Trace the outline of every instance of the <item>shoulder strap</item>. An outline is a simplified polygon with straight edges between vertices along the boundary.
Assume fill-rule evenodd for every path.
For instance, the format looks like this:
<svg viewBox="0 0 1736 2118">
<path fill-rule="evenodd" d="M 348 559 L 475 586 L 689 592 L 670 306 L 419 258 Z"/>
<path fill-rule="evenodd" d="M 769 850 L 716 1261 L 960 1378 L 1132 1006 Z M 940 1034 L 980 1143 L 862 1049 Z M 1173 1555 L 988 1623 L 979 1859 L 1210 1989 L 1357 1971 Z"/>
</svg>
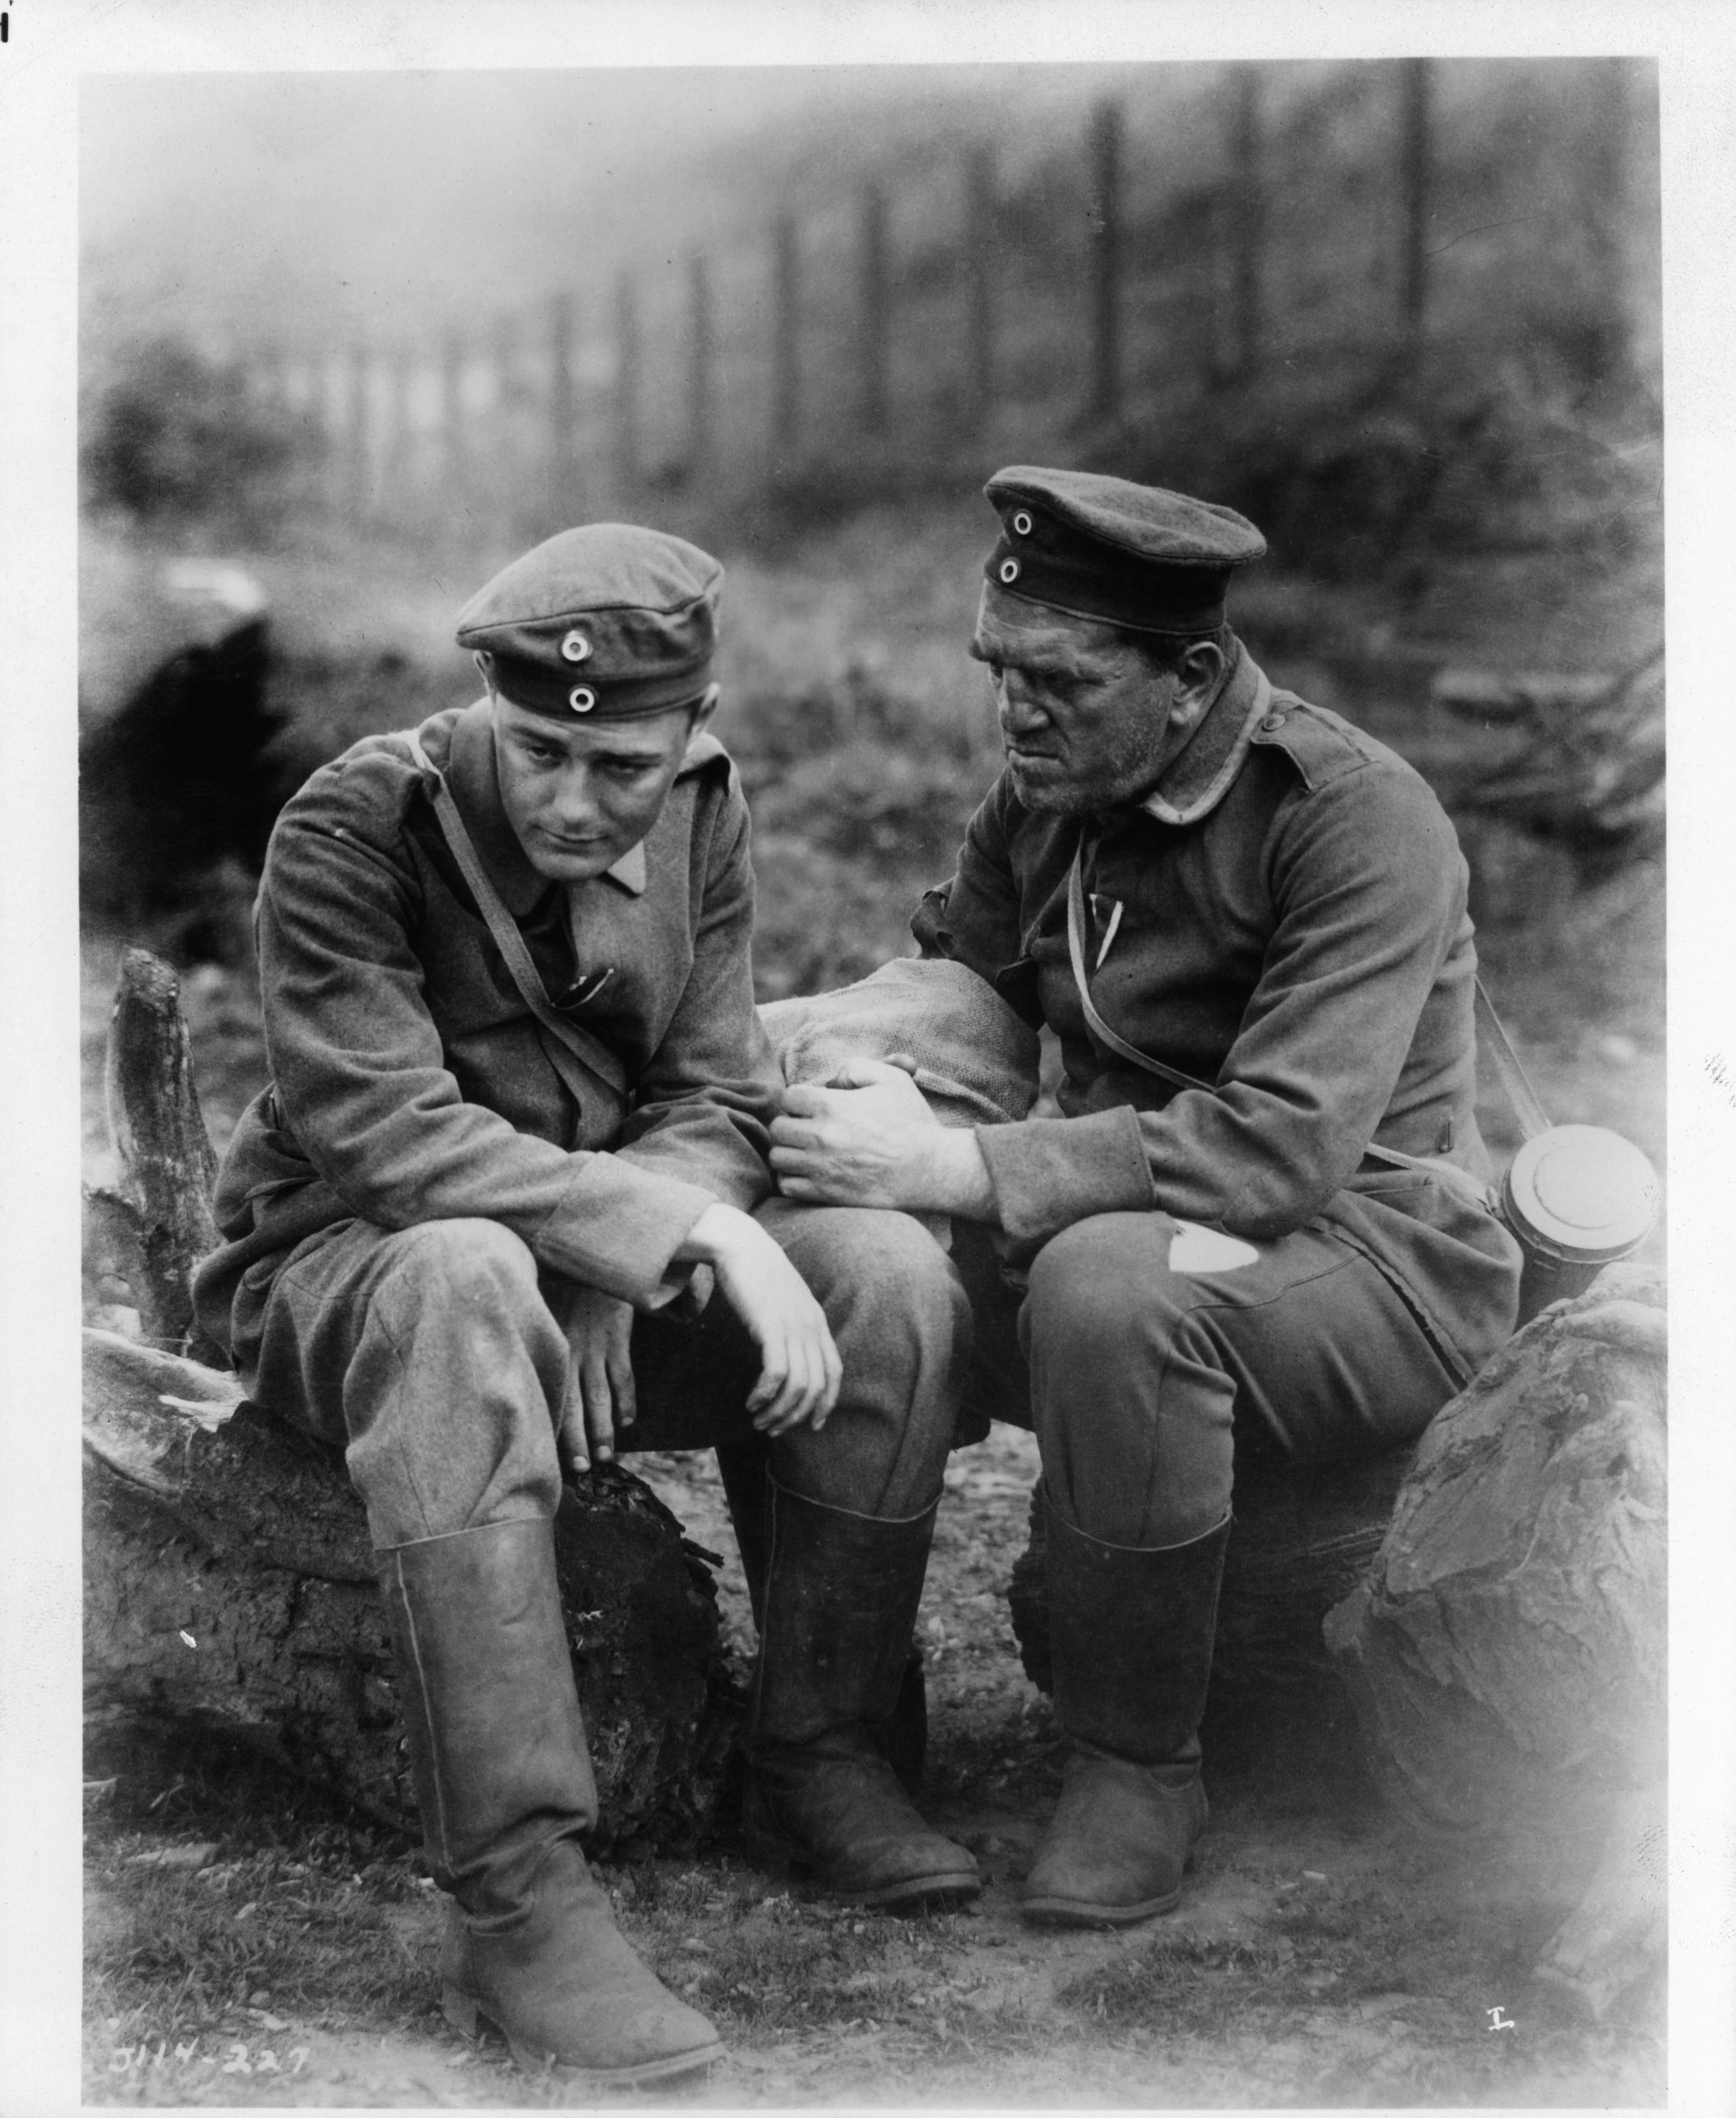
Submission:
<svg viewBox="0 0 1736 2118">
<path fill-rule="evenodd" d="M 1475 1012 L 1503 1089 L 1527 1140 L 1549 1129 L 1550 1121 L 1524 1071 L 1479 976 L 1475 981 Z"/>
<path fill-rule="evenodd" d="M 618 1100 L 626 1101 L 628 1086 L 626 1072 L 619 1058 L 589 1033 L 561 1016 L 552 1007 L 522 935 L 483 868 L 447 784 L 412 730 L 404 735 L 414 761 L 431 780 L 433 805 L 445 837 L 520 995 L 539 1024 Z M 587 1082 L 581 1102 L 595 1095 L 595 1082 Z M 579 1089 L 563 1066 L 561 1071 L 576 1095 Z"/>
</svg>

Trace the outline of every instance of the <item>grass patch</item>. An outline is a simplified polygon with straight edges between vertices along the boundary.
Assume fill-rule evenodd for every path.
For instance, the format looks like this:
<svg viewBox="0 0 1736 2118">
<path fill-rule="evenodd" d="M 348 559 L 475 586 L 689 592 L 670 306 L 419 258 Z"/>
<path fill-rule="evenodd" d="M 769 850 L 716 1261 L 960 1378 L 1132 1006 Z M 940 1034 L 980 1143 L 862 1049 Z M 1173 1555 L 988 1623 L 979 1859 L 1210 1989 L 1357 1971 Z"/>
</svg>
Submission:
<svg viewBox="0 0 1736 2118">
<path fill-rule="evenodd" d="M 86 1852 L 88 2019 L 116 2046 L 259 2035 L 261 2015 L 296 2016 L 326 2025 L 397 2022 L 432 2003 L 431 1959 L 418 1935 L 432 1894 L 407 1843 L 233 1747 L 154 1741 L 133 1732 L 119 1759 L 93 1746 Z"/>
<path fill-rule="evenodd" d="M 1358 2107 L 1393 2102 L 1572 2102 L 1575 2083 L 1662 2079 L 1662 2023 L 1640 2016 L 1594 2030 L 1563 2018 L 1529 1971 L 1562 1908 L 1494 1898 L 1485 1908 L 1445 1899 L 1429 1861 L 1397 1858 L 1374 1881 L 1309 1880 L 1279 1884 L 1270 1912 L 1251 1932 L 1229 1934 L 1168 1929 L 1060 1987 L 1057 2001 L 1094 2030 L 1155 2039 L 1186 2063 L 1237 2041 L 1268 2051 L 1286 2074 L 1285 2100 Z M 1540 2078 L 1553 2085 L 1540 2099 L 1535 2090 Z M 1492 2009 L 1512 2027 L 1494 2028 Z"/>
</svg>

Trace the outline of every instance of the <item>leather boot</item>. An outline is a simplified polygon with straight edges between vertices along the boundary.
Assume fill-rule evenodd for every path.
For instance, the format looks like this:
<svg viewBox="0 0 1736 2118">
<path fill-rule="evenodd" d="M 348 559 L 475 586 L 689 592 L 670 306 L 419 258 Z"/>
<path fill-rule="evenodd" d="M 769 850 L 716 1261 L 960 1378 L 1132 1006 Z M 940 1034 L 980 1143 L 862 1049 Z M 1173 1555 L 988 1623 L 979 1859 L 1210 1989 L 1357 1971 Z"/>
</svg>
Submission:
<svg viewBox="0 0 1736 2118">
<path fill-rule="evenodd" d="M 588 2087 L 653 2081 L 700 2069 L 722 2055 L 713 2026 L 669 1992 L 639 1961 L 616 1928 L 607 1897 L 588 1870 L 577 1836 L 596 1822 L 598 1804 L 561 1610 L 550 1523 L 538 1519 L 498 1523 L 376 1553 L 393 1638 L 412 1773 L 436 1882 L 451 1896 L 441 1961 L 444 2013 L 461 2033 L 473 2037 L 483 2019 L 504 2034 L 519 2065 L 537 2071 L 552 2065 Z"/>
<path fill-rule="evenodd" d="M 756 1629 L 763 1625 L 765 1579 L 769 1561 L 770 1504 L 769 1447 L 763 1440 L 717 1445 L 715 1453 L 741 1561 Z M 886 1753 L 899 1782 L 913 1801 L 920 1792 L 926 1755 L 927 1721 L 925 1667 L 921 1649 L 912 1640 L 893 1709 L 882 1731 Z"/>
<path fill-rule="evenodd" d="M 808 1872 L 839 1896 L 884 1909 L 963 1902 L 980 1890 L 981 1879 L 971 1854 L 924 1824 L 890 1766 L 884 1734 L 904 1677 L 937 1504 L 902 1522 L 870 1518 L 810 1501 L 770 1481 L 770 1535 L 761 1644 L 749 1737 L 743 1828 L 755 1856 Z"/>
<path fill-rule="evenodd" d="M 1173 1908 L 1207 1813 L 1197 1736 L 1210 1673 L 1217 1603 L 1230 1521 L 1188 1544 L 1156 1550 L 1105 1545 L 1065 1521 L 1046 1496 L 1046 1566 L 1056 1713 L 1070 1741 L 1061 1798 L 1027 1875 L 1021 1912 L 1032 1923 L 1100 1926 L 1125 1925 Z"/>
</svg>

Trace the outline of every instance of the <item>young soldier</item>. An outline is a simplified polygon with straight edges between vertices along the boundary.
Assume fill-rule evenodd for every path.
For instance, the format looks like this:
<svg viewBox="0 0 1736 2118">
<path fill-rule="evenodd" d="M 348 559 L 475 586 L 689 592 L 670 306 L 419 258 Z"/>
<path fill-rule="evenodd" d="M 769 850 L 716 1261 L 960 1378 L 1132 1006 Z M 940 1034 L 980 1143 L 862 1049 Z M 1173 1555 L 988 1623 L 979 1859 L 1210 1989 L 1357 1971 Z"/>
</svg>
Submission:
<svg viewBox="0 0 1736 2118">
<path fill-rule="evenodd" d="M 773 1130 L 773 1163 L 787 1196 L 943 1211 L 963 1223 L 953 1248 L 976 1310 L 981 1408 L 1034 1425 L 1042 1454 L 1055 1707 L 1072 1744 L 1060 1804 L 1026 1880 L 1025 1914 L 1037 1921 L 1115 1925 L 1168 1909 L 1206 1813 L 1198 1743 L 1237 1455 L 1319 1462 L 1414 1437 L 1512 1330 L 1520 1258 L 1484 1196 L 1488 1163 L 1475 1125 L 1474 965 L 1464 865 L 1447 817 L 1415 771 L 1338 716 L 1275 691 L 1224 621 L 1230 571 L 1265 550 L 1254 526 L 1227 509 L 1104 475 L 1014 467 L 986 488 L 1001 520 L 971 650 L 995 686 L 1007 765 L 971 822 L 953 879 L 925 899 L 913 925 L 924 952 L 968 966 L 1030 1022 L 1053 1027 L 1064 1061 L 1060 1116 L 974 1131 L 935 1125 L 907 1073 L 857 1061 L 850 1088 L 792 1087 Z"/>
<path fill-rule="evenodd" d="M 907 1658 L 951 1427 L 951 1391 L 969 1312 L 940 1250 L 907 1216 L 768 1203 L 767 1130 L 779 1080 L 752 1005 L 748 817 L 731 765 L 709 733 L 719 566 L 688 543 L 642 529 L 603 524 L 564 532 L 506 568 L 462 613 L 458 640 L 476 654 L 487 696 L 403 734 L 367 738 L 314 775 L 282 814 L 267 855 L 256 928 L 270 1084 L 246 1113 L 224 1159 L 216 1207 L 225 1242 L 199 1273 L 198 1311 L 261 1404 L 344 1448 L 379 1554 L 418 1800 L 436 1880 L 452 1897 L 442 1968 L 447 2013 L 464 2028 L 487 2016 L 528 2065 L 553 2060 L 596 2083 L 654 2079 L 703 2065 L 720 2050 L 711 2025 L 662 1987 L 621 1940 L 576 1842 L 598 1811 L 556 1589 L 551 1527 L 564 1474 L 630 1446 L 769 1445 L 769 1550 L 760 1556 L 763 1648 L 750 1733 L 749 1810 L 756 1836 L 867 1903 L 958 1900 L 978 1886 L 970 1855 L 923 1825 L 886 1762 L 884 1737 Z"/>
</svg>

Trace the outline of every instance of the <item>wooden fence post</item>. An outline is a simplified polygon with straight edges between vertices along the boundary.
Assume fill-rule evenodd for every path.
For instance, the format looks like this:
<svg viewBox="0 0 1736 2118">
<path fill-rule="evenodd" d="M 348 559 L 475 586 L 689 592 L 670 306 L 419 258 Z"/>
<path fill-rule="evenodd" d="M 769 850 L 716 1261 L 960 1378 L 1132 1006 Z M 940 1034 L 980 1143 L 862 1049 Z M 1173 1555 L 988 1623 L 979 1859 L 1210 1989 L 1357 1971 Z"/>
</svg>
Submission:
<svg viewBox="0 0 1736 2118">
<path fill-rule="evenodd" d="M 347 498 L 350 514 L 358 522 L 368 519 L 372 495 L 371 457 L 372 431 L 369 398 L 371 379 L 369 355 L 364 343 L 356 341 L 350 356 L 349 402 L 346 442 L 349 455 Z"/>
<path fill-rule="evenodd" d="M 1092 113 L 1089 132 L 1090 200 L 1088 215 L 1091 267 L 1090 310 L 1092 327 L 1090 414 L 1099 419 L 1115 416 L 1120 404 L 1120 317 L 1121 227 L 1120 201 L 1123 114 L 1120 104 L 1108 100 L 1097 104 Z"/>
<path fill-rule="evenodd" d="M 1264 224 L 1259 72 L 1251 63 L 1237 68 L 1234 132 L 1234 259 L 1235 372 L 1242 378 L 1251 377 L 1259 368 L 1263 331 L 1263 299 Z"/>
<path fill-rule="evenodd" d="M 413 354 L 407 347 L 399 346 L 389 355 L 387 371 L 387 418 L 381 469 L 383 511 L 388 515 L 406 512 L 413 465 L 414 442 L 410 407 Z"/>
<path fill-rule="evenodd" d="M 710 462 L 715 342 L 709 263 L 704 252 L 694 252 L 689 260 L 689 357 L 686 456 L 689 470 L 698 473 Z"/>
<path fill-rule="evenodd" d="M 1427 243 L 1430 206 L 1432 62 L 1424 58 L 1403 61 L 1401 94 L 1401 192 L 1404 215 L 1402 271 L 1401 278 L 1401 326 L 1407 348 L 1413 356 L 1420 350 L 1425 328 L 1429 295 L 1429 255 Z"/>
<path fill-rule="evenodd" d="M 575 399 L 571 372 L 574 324 L 572 298 L 566 292 L 558 292 L 551 298 L 548 316 L 550 376 L 547 405 L 550 458 L 548 486 L 552 512 L 564 523 L 572 512 L 575 483 L 576 451 Z"/>
<path fill-rule="evenodd" d="M 879 183 L 870 178 L 863 187 L 861 201 L 857 335 L 860 361 L 859 423 L 865 432 L 876 436 L 884 433 L 888 418 L 887 386 L 889 289 L 887 252 L 886 210 L 884 191 Z"/>
<path fill-rule="evenodd" d="M 966 164 L 966 207 L 965 216 L 967 312 L 965 340 L 967 367 L 965 401 L 972 419 L 979 421 L 992 406 L 995 388 L 994 275 L 996 191 L 994 153 L 991 146 L 983 142 L 971 149 Z"/>
<path fill-rule="evenodd" d="M 798 232 L 792 215 L 779 215 L 773 225 L 773 439 L 779 454 L 792 452 L 797 442 L 801 416 L 799 354 L 800 265 Z"/>
<path fill-rule="evenodd" d="M 449 332 L 444 339 L 441 354 L 441 419 L 445 474 L 453 488 L 461 490 L 467 469 L 466 407 L 464 401 L 464 345 L 455 332 Z"/>
<path fill-rule="evenodd" d="M 335 517 L 342 512 L 347 502 L 349 477 L 348 443 L 349 433 L 348 354 L 324 351 L 311 362 L 310 372 L 321 436 L 323 505 L 328 516 Z"/>
<path fill-rule="evenodd" d="M 241 363 L 247 394 L 258 406 L 274 414 L 281 414 L 289 409 L 286 369 L 281 348 L 269 341 L 256 349 L 251 358 L 243 355 Z"/>
<path fill-rule="evenodd" d="M 638 426 L 638 373 L 639 358 L 639 330 L 636 289 L 631 270 L 624 267 L 617 273 L 615 292 L 616 363 L 612 397 L 614 477 L 617 493 L 629 493 L 637 483 L 639 471 Z"/>
<path fill-rule="evenodd" d="M 496 318 L 493 334 L 493 349 L 496 372 L 495 400 L 497 410 L 510 407 L 515 400 L 519 386 L 518 321 L 513 312 L 502 311 Z"/>
</svg>

